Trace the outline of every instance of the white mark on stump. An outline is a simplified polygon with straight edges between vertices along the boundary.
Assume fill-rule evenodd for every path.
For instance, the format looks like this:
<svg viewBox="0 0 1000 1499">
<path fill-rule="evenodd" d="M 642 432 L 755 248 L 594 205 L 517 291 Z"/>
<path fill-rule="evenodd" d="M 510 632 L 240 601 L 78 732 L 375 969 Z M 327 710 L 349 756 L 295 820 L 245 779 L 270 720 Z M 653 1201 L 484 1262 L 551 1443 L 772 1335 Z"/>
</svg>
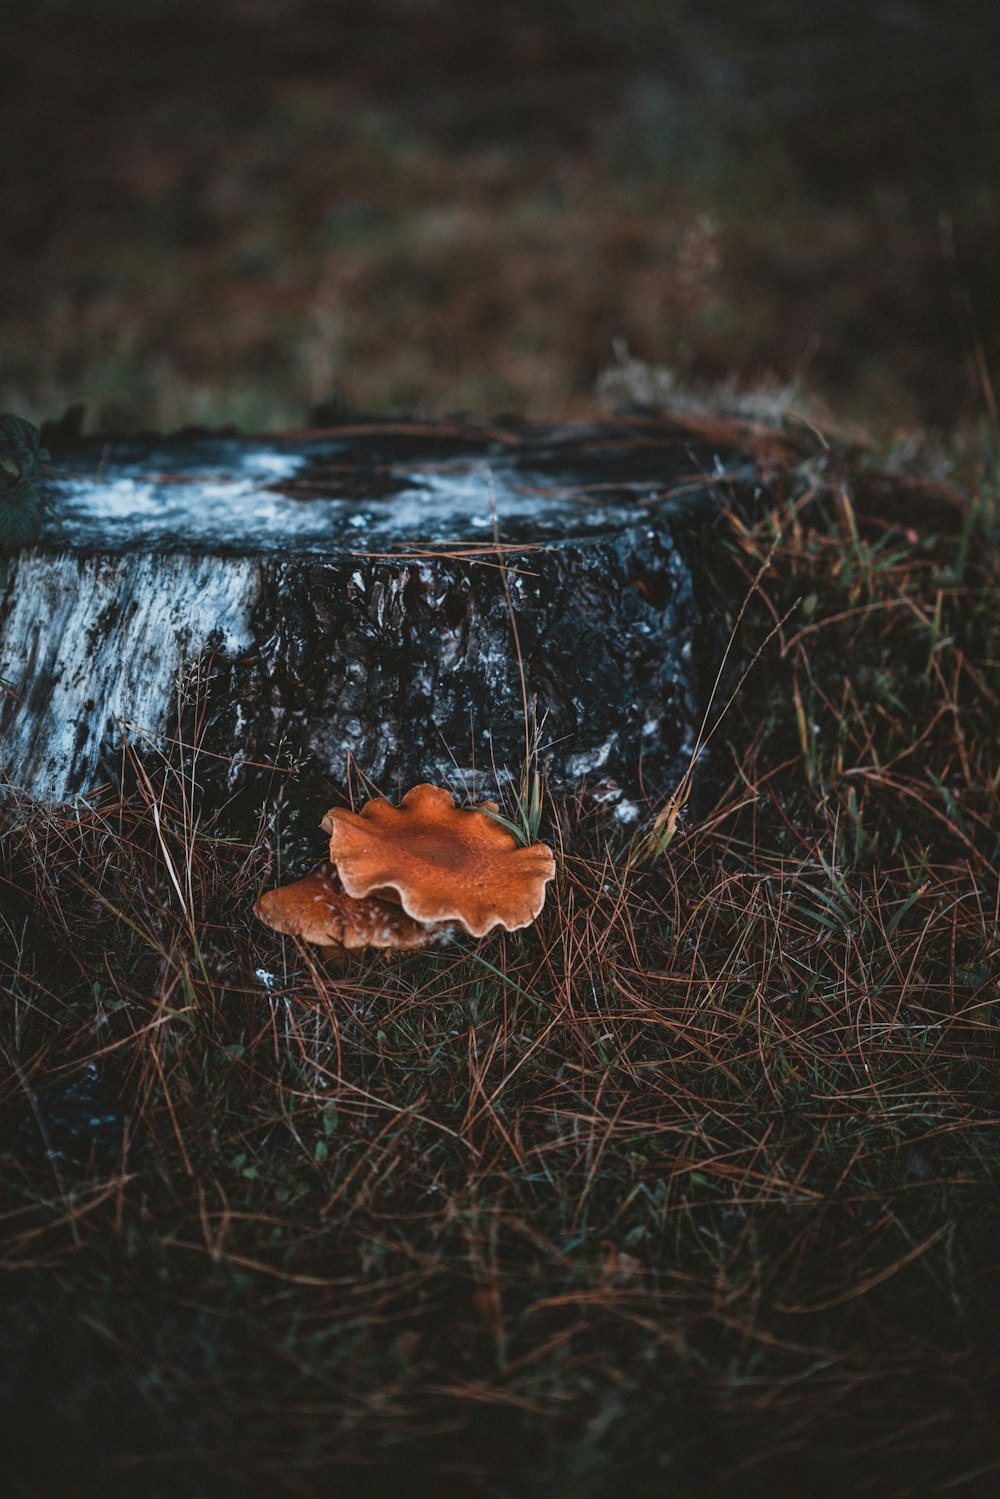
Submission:
<svg viewBox="0 0 1000 1499">
<path fill-rule="evenodd" d="M 250 616 L 260 590 L 259 564 L 255 559 L 129 552 L 116 556 L 27 551 L 12 566 L 6 594 L 0 674 L 15 686 L 0 710 L 0 769 L 14 788 L 56 802 L 86 788 L 96 775 L 100 758 L 119 736 L 115 721 L 155 735 L 165 731 L 173 719 L 182 669 L 212 647 L 232 656 L 251 643 Z"/>
</svg>

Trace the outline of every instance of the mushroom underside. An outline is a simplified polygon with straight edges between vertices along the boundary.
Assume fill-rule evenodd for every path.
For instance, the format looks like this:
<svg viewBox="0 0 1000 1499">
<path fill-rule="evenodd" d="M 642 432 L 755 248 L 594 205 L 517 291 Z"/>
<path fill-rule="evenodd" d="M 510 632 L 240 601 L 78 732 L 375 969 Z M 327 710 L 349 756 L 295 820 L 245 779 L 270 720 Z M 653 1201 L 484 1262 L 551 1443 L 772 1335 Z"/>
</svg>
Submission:
<svg viewBox="0 0 1000 1499">
<path fill-rule="evenodd" d="M 296 882 L 265 892 L 256 901 L 255 914 L 270 928 L 282 934 L 300 938 L 319 947 L 344 951 L 374 948 L 385 950 L 410 950 L 426 946 L 446 935 L 443 923 L 420 922 L 408 916 L 398 903 L 376 897 L 354 898 L 342 889 L 334 865 L 326 863 L 320 868 Z"/>
</svg>

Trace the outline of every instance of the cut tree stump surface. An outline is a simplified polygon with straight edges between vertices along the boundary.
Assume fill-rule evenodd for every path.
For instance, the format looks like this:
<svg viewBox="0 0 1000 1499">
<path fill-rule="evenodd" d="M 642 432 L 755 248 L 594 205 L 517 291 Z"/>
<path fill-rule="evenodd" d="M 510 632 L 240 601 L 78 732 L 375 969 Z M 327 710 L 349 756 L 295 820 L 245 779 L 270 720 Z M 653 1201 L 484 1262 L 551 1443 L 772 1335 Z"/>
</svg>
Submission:
<svg viewBox="0 0 1000 1499">
<path fill-rule="evenodd" d="M 39 543 L 13 559 L 0 600 L 0 674 L 9 685 L 0 714 L 0 753 L 7 792 L 55 803 L 74 798 L 121 774 L 123 741 L 153 755 L 183 744 L 194 779 L 209 802 L 274 786 L 275 774 L 344 787 L 356 768 L 387 794 L 427 779 L 478 795 L 519 774 L 525 747 L 522 680 L 554 790 L 587 785 L 630 819 L 637 800 L 669 791 L 687 763 L 726 635 L 721 618 L 706 618 L 699 584 L 720 507 L 737 489 L 749 494 L 762 485 L 760 457 L 736 429 L 716 431 L 681 421 L 638 419 L 589 427 L 503 430 L 473 425 L 368 424 L 255 439 L 203 434 L 80 443 L 55 453 L 49 489 L 54 515 Z"/>
</svg>

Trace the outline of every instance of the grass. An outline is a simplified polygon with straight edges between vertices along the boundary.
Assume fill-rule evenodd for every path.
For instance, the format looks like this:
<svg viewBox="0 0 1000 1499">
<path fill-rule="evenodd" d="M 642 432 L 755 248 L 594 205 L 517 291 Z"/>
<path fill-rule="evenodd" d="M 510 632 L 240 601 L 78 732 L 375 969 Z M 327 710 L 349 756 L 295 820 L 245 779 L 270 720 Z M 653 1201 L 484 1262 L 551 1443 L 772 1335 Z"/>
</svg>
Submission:
<svg viewBox="0 0 1000 1499">
<path fill-rule="evenodd" d="M 251 905 L 268 868 L 269 820 L 237 838 L 191 808 L 179 760 L 125 798 L 67 809 L 9 808 L 4 842 L 0 1118 L 6 1125 L 0 1221 L 5 1469 L 10 1494 L 197 1494 L 681 1495 L 993 1494 L 998 1480 L 1000 1173 L 998 836 L 1000 641 L 994 490 L 980 475 L 964 536 L 869 522 L 844 488 L 801 484 L 759 520 L 729 515 L 731 564 L 746 577 L 734 651 L 753 665 L 713 740 L 715 788 L 697 819 L 679 808 L 667 850 L 642 853 L 583 801 L 545 804 L 541 831 L 561 852 L 557 881 L 534 928 L 387 962 L 374 955 L 337 974 L 253 921 Z M 124 1112 L 123 1134 L 47 1156 L 37 1135 L 50 1087 L 90 1064 Z"/>
</svg>

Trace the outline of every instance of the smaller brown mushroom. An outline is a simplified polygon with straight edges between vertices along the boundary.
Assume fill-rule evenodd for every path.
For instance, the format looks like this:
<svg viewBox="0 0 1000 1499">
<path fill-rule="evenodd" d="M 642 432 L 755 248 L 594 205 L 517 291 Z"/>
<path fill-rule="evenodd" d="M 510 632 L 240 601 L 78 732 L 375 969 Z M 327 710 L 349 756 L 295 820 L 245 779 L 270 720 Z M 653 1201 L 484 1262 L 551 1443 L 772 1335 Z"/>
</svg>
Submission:
<svg viewBox="0 0 1000 1499">
<path fill-rule="evenodd" d="M 355 899 L 343 891 L 334 865 L 327 863 L 318 870 L 291 884 L 265 892 L 255 903 L 255 913 L 261 921 L 277 932 L 302 939 L 319 947 L 331 950 L 331 956 L 343 955 L 344 951 L 372 947 L 387 950 L 407 950 L 423 947 L 444 935 L 444 924 L 419 923 L 408 916 L 399 906 L 374 897 Z"/>
<path fill-rule="evenodd" d="M 544 905 L 546 884 L 554 877 L 555 865 L 551 850 L 546 845 L 519 846 L 514 836 L 491 815 L 499 809 L 490 801 L 478 807 L 458 808 L 449 790 L 424 783 L 405 793 L 397 808 L 381 797 L 367 803 L 358 814 L 338 807 L 326 812 L 321 825 L 330 835 L 330 855 L 346 891 L 356 898 L 376 897 L 393 899 L 414 921 L 459 923 L 471 937 L 481 938 L 500 925 L 510 932 L 532 924 Z"/>
</svg>

